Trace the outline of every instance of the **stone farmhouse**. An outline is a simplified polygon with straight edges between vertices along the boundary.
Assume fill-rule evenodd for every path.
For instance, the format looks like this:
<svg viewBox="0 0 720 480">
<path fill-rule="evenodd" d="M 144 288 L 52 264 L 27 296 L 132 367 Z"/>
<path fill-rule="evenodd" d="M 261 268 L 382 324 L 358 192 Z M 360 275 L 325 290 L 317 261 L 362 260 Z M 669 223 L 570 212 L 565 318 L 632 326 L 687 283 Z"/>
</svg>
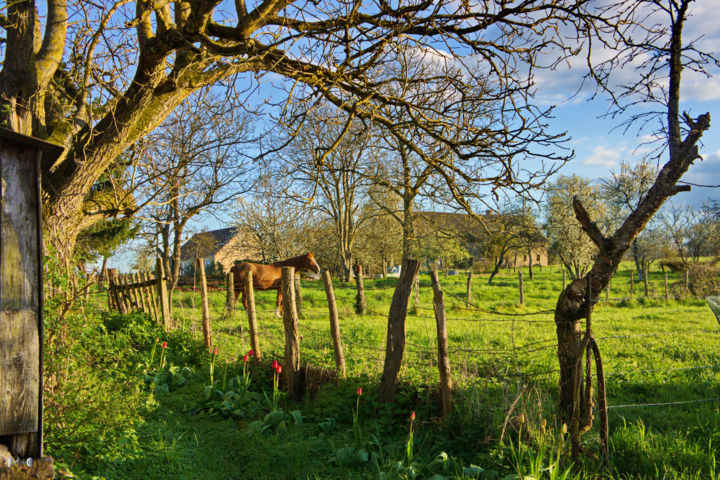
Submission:
<svg viewBox="0 0 720 480">
<path fill-rule="evenodd" d="M 216 264 L 222 267 L 222 272 L 228 272 L 235 260 L 261 261 L 261 257 L 258 249 L 249 235 L 245 234 L 235 227 L 229 227 L 195 234 L 181 246 L 181 272 L 190 272 L 197 258 L 203 258 L 207 270 Z"/>
</svg>

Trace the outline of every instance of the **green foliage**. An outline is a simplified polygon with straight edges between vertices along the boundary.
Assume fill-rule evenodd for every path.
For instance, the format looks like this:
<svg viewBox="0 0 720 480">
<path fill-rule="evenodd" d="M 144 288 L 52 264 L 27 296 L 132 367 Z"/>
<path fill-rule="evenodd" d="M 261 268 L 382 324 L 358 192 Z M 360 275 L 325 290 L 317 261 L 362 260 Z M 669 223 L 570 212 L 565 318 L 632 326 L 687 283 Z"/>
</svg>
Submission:
<svg viewBox="0 0 720 480">
<path fill-rule="evenodd" d="M 73 310 L 61 322 L 52 310 L 46 318 L 48 387 L 46 423 L 49 453 L 79 478 L 200 478 L 235 478 L 241 468 L 243 478 L 335 478 L 510 479 L 529 477 L 540 479 L 605 478 L 710 478 L 717 475 L 718 435 L 720 424 L 716 401 L 677 407 L 626 408 L 610 410 L 611 460 L 604 471 L 592 460 L 582 460 L 571 469 L 554 415 L 558 379 L 544 373 L 558 364 L 552 343 L 537 343 L 555 337 L 552 313 L 501 321 L 499 315 L 464 309 L 465 275 L 441 277 L 447 307 L 455 412 L 443 426 L 435 420 L 441 413 L 434 356 L 435 336 L 430 283 L 423 273 L 420 283 L 420 307 L 406 322 L 408 345 L 396 403 L 378 404 L 377 395 L 388 309 L 396 279 L 365 281 L 369 314 L 353 315 L 354 285 L 335 284 L 349 379 L 334 379 L 318 386 L 310 376 L 306 384 L 312 392 L 300 405 L 283 398 L 278 413 L 272 413 L 272 377 L 268 362 L 282 354 L 283 324 L 273 316 L 275 292 L 256 292 L 264 364 L 248 363 L 248 377 L 243 376 L 240 356 L 250 348 L 238 325 L 245 320 L 242 310 L 224 317 L 223 292 L 210 292 L 214 342 L 219 351 L 213 385 L 209 386 L 208 357 L 199 328 L 199 301 L 192 309 L 191 292 L 176 292 L 174 314 L 182 328 L 166 333 L 143 314 L 100 313 L 87 306 L 84 314 Z M 610 405 L 691 400 L 716 396 L 720 368 L 690 370 L 686 367 L 720 364 L 720 337 L 696 332 L 717 329 L 716 321 L 702 299 L 643 298 L 636 282 L 633 302 L 614 301 L 628 295 L 628 264 L 611 283 L 610 302 L 600 302 L 594 311 L 594 329 L 603 353 Z M 502 271 L 495 285 L 486 286 L 486 275 L 473 277 L 473 304 L 489 311 L 524 313 L 554 308 L 561 279 L 559 267 L 544 267 L 525 283 L 526 306 L 517 306 L 516 273 Z M 334 359 L 327 333 L 327 314 L 322 283 L 303 280 L 306 318 L 300 323 L 302 363 L 334 369 Z M 413 433 L 412 456 L 408 455 L 408 414 L 415 409 L 421 421 Z M 662 292 L 663 274 L 650 271 L 651 291 Z M 519 384 L 526 388 L 509 419 L 506 407 L 517 398 Z M 588 433 L 585 446 L 595 451 L 598 438 Z M 520 429 L 516 417 L 522 413 L 526 420 Z M 508 418 L 503 444 L 497 442 Z M 670 281 L 681 281 L 682 273 L 673 273 Z M 359 403 L 356 389 L 364 388 Z M 299 423 L 292 411 L 302 412 Z"/>
<path fill-rule="evenodd" d="M 88 261 L 94 260 L 101 256 L 107 257 L 112 256 L 117 248 L 136 236 L 139 230 L 139 225 L 133 218 L 109 218 L 97 222 L 80 232 L 77 239 L 75 254 L 78 258 Z"/>
</svg>

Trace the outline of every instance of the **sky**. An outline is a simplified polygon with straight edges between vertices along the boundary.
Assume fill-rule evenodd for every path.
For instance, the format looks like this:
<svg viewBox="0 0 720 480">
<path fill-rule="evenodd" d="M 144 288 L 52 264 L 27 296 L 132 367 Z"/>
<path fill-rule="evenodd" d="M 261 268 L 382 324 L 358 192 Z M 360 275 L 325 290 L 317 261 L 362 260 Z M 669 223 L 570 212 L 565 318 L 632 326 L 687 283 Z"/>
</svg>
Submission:
<svg viewBox="0 0 720 480">
<path fill-rule="evenodd" d="M 620 162 L 634 163 L 648 154 L 647 140 L 651 138 L 652 131 L 639 131 L 634 127 L 624 131 L 620 124 L 622 119 L 603 118 L 610 106 L 605 96 L 590 99 L 592 92 L 588 89 L 578 91 L 584 71 L 583 60 L 579 58 L 568 63 L 563 63 L 555 70 L 545 70 L 536 72 L 537 102 L 541 105 L 554 105 L 554 118 L 551 124 L 555 131 L 565 131 L 570 138 L 568 146 L 574 150 L 574 157 L 561 168 L 559 174 L 563 175 L 578 174 L 598 182 L 620 168 Z M 700 150 L 702 161 L 698 159 L 682 179 L 697 185 L 720 185 L 720 132 L 720 92 L 720 66 L 715 65 L 710 70 L 714 77 L 709 78 L 688 70 L 683 73 L 682 108 L 694 117 L 709 111 L 712 120 L 710 129 L 703 138 Z M 686 25 L 684 39 L 697 39 L 698 47 L 720 55 L 720 9 L 712 6 L 717 0 L 700 0 L 693 4 L 693 14 Z M 720 200 L 720 188 L 708 188 L 693 186 L 691 192 L 680 193 L 671 200 L 675 203 L 697 208 L 709 199 Z M 194 232 L 230 226 L 225 220 L 206 215 L 200 217 L 190 225 L 189 231 Z M 111 265 L 126 271 L 133 255 L 127 252 L 109 259 Z M 277 82 L 277 76 L 271 74 L 263 76 L 265 94 L 272 91 L 272 84 Z M 632 68 L 627 68 L 617 74 L 620 79 L 637 74 Z"/>
</svg>

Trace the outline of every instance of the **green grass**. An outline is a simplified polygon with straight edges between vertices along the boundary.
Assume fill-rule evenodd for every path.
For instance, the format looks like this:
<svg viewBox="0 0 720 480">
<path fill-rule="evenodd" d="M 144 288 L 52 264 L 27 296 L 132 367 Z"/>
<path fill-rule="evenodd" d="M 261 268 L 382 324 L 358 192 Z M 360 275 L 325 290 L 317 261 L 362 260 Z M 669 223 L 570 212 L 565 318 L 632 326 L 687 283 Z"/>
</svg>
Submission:
<svg viewBox="0 0 720 480">
<path fill-rule="evenodd" d="M 227 418 L 207 412 L 188 413 L 203 397 L 203 386 L 208 384 L 207 355 L 198 352 L 202 339 L 199 293 L 176 291 L 174 313 L 178 328 L 169 337 L 171 361 L 196 371 L 186 385 L 161 394 L 133 380 L 134 365 L 147 359 L 155 333 L 150 332 L 141 339 L 123 338 L 116 333 L 112 342 L 121 359 L 112 364 L 114 377 L 126 397 L 125 417 L 112 432 L 80 449 L 62 447 L 62 433 L 50 432 L 50 447 L 76 475 L 112 478 L 381 478 L 410 478 L 407 470 L 396 471 L 387 466 L 401 461 L 410 411 L 417 411 L 416 470 L 429 477 L 438 466 L 436 455 L 445 450 L 455 466 L 443 466 L 446 477 L 461 478 L 462 466 L 473 464 L 504 473 L 516 472 L 518 461 L 508 443 L 522 441 L 523 448 L 551 463 L 559 448 L 560 428 L 554 416 L 558 382 L 553 314 L 508 317 L 490 312 L 528 313 L 553 309 L 562 285 L 558 267 L 543 267 L 531 281 L 525 276 L 525 305 L 518 305 L 517 274 L 504 270 L 489 287 L 486 275 L 474 275 L 472 303 L 481 309 L 465 309 L 466 276 L 441 277 L 447 312 L 451 367 L 454 386 L 455 415 L 448 429 L 437 422 L 440 413 L 435 328 L 429 275 L 421 275 L 420 304 L 407 318 L 406 359 L 400 373 L 401 388 L 396 403 L 387 407 L 374 402 L 383 360 L 387 313 L 396 279 L 365 280 L 368 315 L 353 314 L 354 286 L 334 283 L 349 378 L 323 386 L 299 406 L 283 401 L 285 408 L 302 410 L 305 421 L 287 432 L 247 436 L 242 429 L 255 418 Z M 720 332 L 717 321 L 702 299 L 664 299 L 663 273 L 650 274 L 651 298 L 644 298 L 642 283 L 635 282 L 634 299 L 628 301 L 629 273 L 622 269 L 611 284 L 610 302 L 600 301 L 593 313 L 593 331 L 602 352 L 606 375 L 610 426 L 611 460 L 604 470 L 595 462 L 584 458 L 574 471 L 584 479 L 602 474 L 607 478 L 711 478 L 717 453 L 720 402 L 713 400 L 676 405 L 627 406 L 715 399 L 720 396 Z M 302 281 L 301 362 L 331 370 L 335 368 L 323 283 Z M 210 303 L 214 343 L 219 350 L 215 379 L 221 378 L 227 360 L 231 375 L 241 367 L 237 360 L 250 349 L 244 310 L 227 317 L 223 292 L 211 292 Z M 363 386 L 360 416 L 368 450 L 382 453 L 377 467 L 341 465 L 328 461 L 339 448 L 352 443 L 352 413 L 357 386 Z M 256 292 L 261 349 L 267 362 L 282 358 L 283 322 L 274 316 L 275 292 Z M 267 363 L 254 368 L 252 389 L 271 392 L 271 374 Z M 583 438 L 586 446 L 597 451 L 598 438 L 592 431 Z M 671 275 L 670 282 L 674 293 L 682 292 L 682 279 Z M 328 432 L 319 426 L 330 417 L 336 426 Z M 140 353 L 123 354 L 123 345 L 134 345 Z M 90 374 L 112 383 L 107 371 Z M 98 332 L 77 326 L 90 340 Z"/>
</svg>

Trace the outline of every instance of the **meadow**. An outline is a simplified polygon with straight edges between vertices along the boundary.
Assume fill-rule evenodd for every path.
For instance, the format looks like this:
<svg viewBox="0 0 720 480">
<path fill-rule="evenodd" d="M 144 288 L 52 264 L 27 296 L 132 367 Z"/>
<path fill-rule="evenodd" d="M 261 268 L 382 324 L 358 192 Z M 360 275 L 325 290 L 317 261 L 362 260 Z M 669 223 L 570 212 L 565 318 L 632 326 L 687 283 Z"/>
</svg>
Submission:
<svg viewBox="0 0 720 480">
<path fill-rule="evenodd" d="M 48 384 L 46 412 L 48 453 L 56 457 L 65 475 L 81 478 L 325 479 L 346 478 L 502 478 L 718 478 L 715 463 L 719 442 L 720 328 L 704 299 L 686 297 L 664 300 L 663 273 L 651 272 L 649 297 L 643 297 L 642 285 L 635 281 L 634 300 L 628 300 L 629 264 L 612 281 L 608 302 L 603 294 L 593 313 L 593 328 L 605 364 L 610 426 L 610 460 L 606 465 L 586 457 L 571 465 L 567 437 L 555 416 L 558 383 L 555 330 L 552 312 L 562 285 L 558 266 L 536 268 L 534 280 L 525 279 L 525 305 L 518 305 L 517 273 L 504 270 L 489 287 L 486 275 L 474 274 L 471 306 L 465 307 L 466 275 L 440 276 L 446 303 L 454 405 L 453 417 L 442 423 L 438 381 L 435 323 L 429 275 L 421 273 L 419 304 L 411 296 L 406 351 L 396 403 L 377 404 L 377 387 L 384 357 L 387 314 L 396 278 L 365 280 L 368 313 L 354 314 L 355 284 L 334 284 L 347 367 L 347 379 L 325 378 L 308 380 L 306 397 L 299 405 L 291 402 L 280 392 L 274 397 L 271 361 L 282 361 L 283 325 L 274 315 L 274 292 L 256 292 L 262 363 L 242 361 L 249 349 L 245 311 L 226 314 L 224 291 L 210 292 L 210 305 L 216 357 L 203 349 L 199 292 L 175 292 L 173 311 L 177 327 L 166 334 L 142 313 L 125 315 L 103 312 L 103 293 L 66 318 L 66 326 L 52 325 L 53 311 L 49 304 Z M 329 328 L 327 305 L 322 281 L 302 280 L 301 363 L 333 372 L 335 366 Z M 600 451 L 596 432 L 582 437 L 587 449 Z M 670 276 L 672 295 L 682 293 L 682 278 Z"/>
</svg>

